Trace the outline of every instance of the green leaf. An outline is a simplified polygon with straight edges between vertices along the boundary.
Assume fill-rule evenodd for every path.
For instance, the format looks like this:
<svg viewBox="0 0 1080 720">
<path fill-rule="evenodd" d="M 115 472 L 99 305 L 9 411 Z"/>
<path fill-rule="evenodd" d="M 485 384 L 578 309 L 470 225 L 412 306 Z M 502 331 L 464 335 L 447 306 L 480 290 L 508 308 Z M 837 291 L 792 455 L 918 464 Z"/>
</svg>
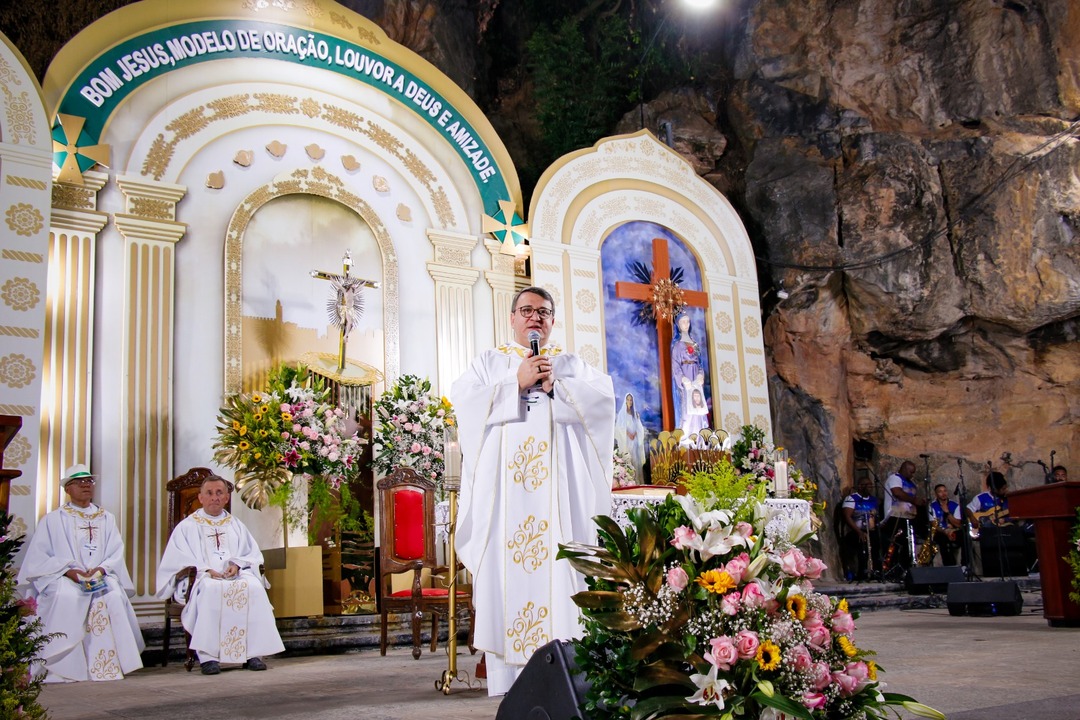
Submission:
<svg viewBox="0 0 1080 720">
<path fill-rule="evenodd" d="M 750 698 L 760 704 L 772 707 L 784 713 L 808 720 L 813 720 L 813 716 L 805 706 L 779 694 L 768 696 L 759 691 L 751 694 Z"/>
<path fill-rule="evenodd" d="M 610 591 L 591 590 L 579 592 L 572 596 L 572 599 L 578 607 L 593 610 L 615 610 L 623 608 L 623 597 L 621 593 Z"/>
</svg>

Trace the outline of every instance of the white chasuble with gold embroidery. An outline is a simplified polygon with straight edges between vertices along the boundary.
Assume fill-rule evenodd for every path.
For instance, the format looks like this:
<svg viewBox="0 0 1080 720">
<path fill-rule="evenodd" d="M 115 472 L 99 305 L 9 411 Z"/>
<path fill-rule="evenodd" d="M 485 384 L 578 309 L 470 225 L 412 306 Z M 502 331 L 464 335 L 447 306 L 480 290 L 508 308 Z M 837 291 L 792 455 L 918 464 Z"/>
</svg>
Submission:
<svg viewBox="0 0 1080 720">
<path fill-rule="evenodd" d="M 215 660 L 226 663 L 243 663 L 252 658 L 282 652 L 284 648 L 275 624 L 272 608 L 265 590 L 267 586 L 258 571 L 263 561 L 262 554 L 247 528 L 235 517 L 224 511 L 218 516 L 210 516 L 200 509 L 179 523 L 173 531 L 158 570 L 158 597 L 166 598 L 177 592 L 175 574 L 186 567 L 193 566 L 197 569 L 195 586 L 181 616 L 183 626 L 191 636 L 190 648 L 197 652 L 200 662 Z M 209 571 L 224 572 L 231 562 L 241 569 L 234 579 L 210 578 Z"/>
<path fill-rule="evenodd" d="M 560 542 L 596 542 L 596 529 L 592 516 L 609 513 L 615 406 L 611 378 L 552 345 L 541 350 L 551 358 L 554 383 L 552 397 L 537 388 L 519 392 L 516 373 L 527 351 L 514 343 L 482 354 L 453 386 L 451 398 L 459 424 L 459 440 L 463 455 L 461 501 L 456 537 L 458 556 L 474 575 L 475 645 L 487 653 L 489 694 L 503 694 L 535 650 L 553 640 L 580 636 L 579 612 L 571 597 L 584 588 L 584 579 L 565 561 L 556 561 Z"/>
<path fill-rule="evenodd" d="M 45 682 L 64 682 L 90 680 L 117 680 L 142 666 L 140 654 L 145 646 L 138 622 L 129 599 L 135 591 L 124 561 L 124 546 L 113 515 L 93 504 L 83 509 L 69 503 L 43 517 L 28 545 L 18 579 L 27 596 L 36 598 L 45 633 L 64 633 L 48 641 L 41 654 L 47 673 Z M 104 578 L 89 591 L 64 575 L 70 570 L 91 571 L 97 568 L 105 570 Z"/>
</svg>

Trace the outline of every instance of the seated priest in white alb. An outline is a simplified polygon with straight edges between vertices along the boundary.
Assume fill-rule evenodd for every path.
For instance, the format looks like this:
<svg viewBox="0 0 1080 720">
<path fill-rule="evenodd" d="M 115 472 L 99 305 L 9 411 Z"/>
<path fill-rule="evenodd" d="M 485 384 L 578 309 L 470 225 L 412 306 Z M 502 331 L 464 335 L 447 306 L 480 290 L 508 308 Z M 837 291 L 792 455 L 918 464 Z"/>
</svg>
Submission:
<svg viewBox="0 0 1080 720">
<path fill-rule="evenodd" d="M 189 600 L 182 611 L 182 624 L 191 637 L 190 648 L 196 652 L 203 675 L 215 675 L 221 672 L 221 663 L 241 664 L 249 670 L 265 670 L 266 666 L 260 657 L 284 651 L 266 591 L 268 585 L 259 573 L 263 556 L 250 532 L 239 520 L 224 509 L 230 498 L 231 484 L 214 474 L 202 482 L 198 498 L 202 507 L 177 524 L 170 538 L 158 570 L 159 598 L 174 597 L 182 603 L 187 589 L 185 580 L 177 584 L 177 573 L 188 567 L 195 567 L 197 572 Z"/>
<path fill-rule="evenodd" d="M 61 481 L 69 501 L 41 519 L 28 545 L 18 578 L 27 596 L 35 598 L 44 633 L 62 633 L 49 640 L 40 654 L 46 673 L 45 682 L 57 682 L 118 680 L 143 666 L 140 655 L 145 646 L 129 597 L 134 595 L 134 587 L 124 562 L 124 547 L 114 516 L 92 502 L 96 480 L 84 465 L 76 464 L 65 473 Z"/>
</svg>

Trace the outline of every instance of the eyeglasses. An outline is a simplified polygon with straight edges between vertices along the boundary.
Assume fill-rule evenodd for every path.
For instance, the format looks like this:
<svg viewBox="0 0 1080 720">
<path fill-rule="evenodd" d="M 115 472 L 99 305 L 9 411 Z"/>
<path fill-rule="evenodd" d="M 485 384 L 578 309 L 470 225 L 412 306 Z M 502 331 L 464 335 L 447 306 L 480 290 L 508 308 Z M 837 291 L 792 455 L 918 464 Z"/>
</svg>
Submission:
<svg viewBox="0 0 1080 720">
<path fill-rule="evenodd" d="M 516 309 L 515 312 L 519 313 L 525 319 L 531 318 L 534 313 L 542 320 L 546 320 L 552 318 L 555 312 L 552 309 L 544 307 L 538 308 L 534 308 L 530 306 L 523 306 Z"/>
<path fill-rule="evenodd" d="M 67 483 L 67 485 L 92 486 L 96 484 L 95 480 L 91 478 L 85 478 L 81 479 L 73 480 Z"/>
</svg>

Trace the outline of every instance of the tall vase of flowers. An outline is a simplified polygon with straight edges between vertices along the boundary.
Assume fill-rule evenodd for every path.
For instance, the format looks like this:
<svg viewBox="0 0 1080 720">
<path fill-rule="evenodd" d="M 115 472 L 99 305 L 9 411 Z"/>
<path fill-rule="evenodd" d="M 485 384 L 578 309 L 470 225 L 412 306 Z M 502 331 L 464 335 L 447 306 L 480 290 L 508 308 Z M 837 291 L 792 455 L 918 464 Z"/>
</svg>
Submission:
<svg viewBox="0 0 1080 720">
<path fill-rule="evenodd" d="M 285 527 L 304 520 L 311 509 L 305 500 L 298 509 L 294 499 L 298 492 L 317 499 L 330 497 L 329 489 L 336 489 L 358 474 L 362 439 L 355 433 L 349 434 L 346 414 L 331 403 L 325 381 L 302 366 L 281 365 L 272 371 L 265 391 L 228 396 L 218 415 L 218 438 L 214 446 L 214 461 L 234 470 L 237 490 L 245 504 L 257 510 L 270 505 L 282 507 Z"/>
<path fill-rule="evenodd" d="M 430 381 L 413 375 L 406 375 L 399 378 L 375 403 L 374 453 L 373 468 L 384 476 L 400 466 L 410 467 L 422 476 L 433 481 L 441 488 L 444 471 L 444 438 L 446 427 L 456 424 L 449 400 L 432 394 Z"/>
<path fill-rule="evenodd" d="M 925 717 L 945 717 L 907 696 L 883 692 L 872 652 L 856 644 L 855 614 L 844 600 L 833 600 L 813 589 L 826 566 L 799 547 L 814 535 L 809 520 L 777 526 L 768 522 L 765 483 L 746 484 L 746 478 L 729 472 L 688 483 L 686 495 L 669 495 L 663 503 L 628 512 L 633 524 L 625 533 L 613 519 L 598 516 L 600 545 L 571 544 L 562 546 L 559 554 L 585 575 L 588 589 L 573 598 L 584 614 L 584 636 L 577 645 L 576 662 L 591 682 L 583 710 L 591 720 L 649 720 L 666 717 L 783 719 L 884 718 L 891 705 Z M 727 491 L 739 487 L 742 498 Z"/>
</svg>

